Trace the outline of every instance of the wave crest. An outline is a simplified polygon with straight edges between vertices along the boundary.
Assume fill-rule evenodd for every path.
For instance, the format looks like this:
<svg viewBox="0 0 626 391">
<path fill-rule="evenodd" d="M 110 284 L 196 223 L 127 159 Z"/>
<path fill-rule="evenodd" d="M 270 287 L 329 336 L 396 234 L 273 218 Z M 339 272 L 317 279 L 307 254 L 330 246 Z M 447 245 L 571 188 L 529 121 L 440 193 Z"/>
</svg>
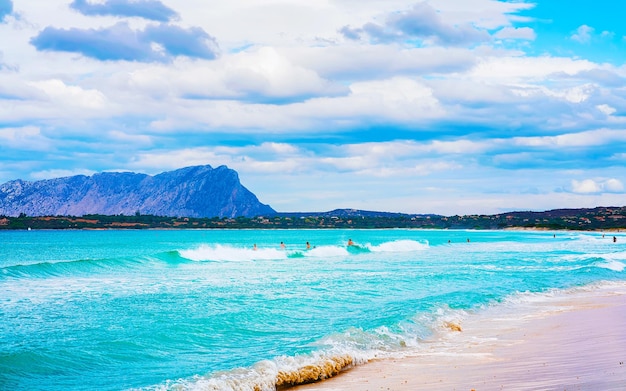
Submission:
<svg viewBox="0 0 626 391">
<path fill-rule="evenodd" d="M 264 248 L 259 248 L 255 250 L 254 248 L 241 248 L 216 244 L 217 245 L 202 245 L 195 249 L 179 250 L 180 257 L 195 261 L 235 261 L 258 260 L 266 260 L 283 259 L 287 258 L 287 253 L 278 249 Z"/>
<path fill-rule="evenodd" d="M 398 240 L 394 241 L 386 242 L 376 246 L 369 246 L 371 252 L 402 252 L 421 251 L 426 249 L 429 247 L 429 243 L 426 241 L 421 242 L 413 240 Z"/>
</svg>

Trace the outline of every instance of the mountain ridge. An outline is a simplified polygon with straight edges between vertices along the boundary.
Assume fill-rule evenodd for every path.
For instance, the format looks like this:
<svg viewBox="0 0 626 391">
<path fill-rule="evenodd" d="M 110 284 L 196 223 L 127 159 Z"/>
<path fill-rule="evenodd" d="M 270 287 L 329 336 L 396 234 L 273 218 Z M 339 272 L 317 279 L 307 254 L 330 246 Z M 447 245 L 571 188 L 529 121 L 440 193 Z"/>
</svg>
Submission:
<svg viewBox="0 0 626 391">
<path fill-rule="evenodd" d="M 258 215 L 276 213 L 271 207 L 260 202 L 257 197 L 240 183 L 237 172 L 223 165 L 214 168 L 209 165 L 187 167 L 154 175 L 130 172 L 107 172 L 97 173 L 90 176 L 80 175 L 29 182 L 19 179 L 0 184 L 0 215 L 15 216 L 23 213 L 32 216 L 43 216 L 100 214 L 111 215 L 141 213 L 168 216 L 203 217 L 250 217 Z"/>
</svg>

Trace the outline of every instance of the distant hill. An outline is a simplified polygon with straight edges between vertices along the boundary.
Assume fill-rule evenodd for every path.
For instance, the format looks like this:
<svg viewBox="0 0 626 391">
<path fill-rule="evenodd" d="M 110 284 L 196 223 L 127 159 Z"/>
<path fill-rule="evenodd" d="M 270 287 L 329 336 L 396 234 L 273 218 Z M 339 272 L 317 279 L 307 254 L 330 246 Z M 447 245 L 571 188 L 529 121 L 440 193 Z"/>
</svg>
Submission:
<svg viewBox="0 0 626 391">
<path fill-rule="evenodd" d="M 278 212 L 277 215 L 283 217 L 324 217 L 328 218 L 337 217 L 360 217 L 375 218 L 382 217 L 387 218 L 405 216 L 416 216 L 406 214 L 393 212 L 371 211 L 352 209 L 334 209 L 334 210 L 323 212 Z M 419 215 L 423 217 L 427 215 Z"/>
<path fill-rule="evenodd" d="M 13 216 L 24 214 L 31 216 L 80 216 L 88 214 L 119 215 L 148 214 L 160 216 L 209 217 L 251 217 L 267 214 L 276 214 L 270 206 L 261 203 L 253 193 L 241 185 L 237 172 L 225 166 L 214 168 L 207 165 L 182 168 L 153 176 L 129 172 L 108 172 L 87 176 L 82 175 L 31 182 L 20 180 L 10 181 L 0 185 L 0 215 Z"/>
</svg>

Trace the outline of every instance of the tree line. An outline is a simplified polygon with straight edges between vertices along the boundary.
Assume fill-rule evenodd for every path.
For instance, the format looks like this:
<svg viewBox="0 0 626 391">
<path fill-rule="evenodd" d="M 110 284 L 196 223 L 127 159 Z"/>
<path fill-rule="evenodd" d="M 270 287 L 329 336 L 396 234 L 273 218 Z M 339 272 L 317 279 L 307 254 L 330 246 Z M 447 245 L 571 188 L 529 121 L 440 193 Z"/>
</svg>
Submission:
<svg viewBox="0 0 626 391">
<path fill-rule="evenodd" d="M 8 230 L 31 229 L 238 229 L 341 228 L 367 229 L 396 228 L 463 229 L 507 229 L 518 228 L 560 230 L 615 230 L 626 229 L 626 207 L 600 207 L 591 209 L 560 209 L 542 212 L 514 212 L 492 215 L 465 215 L 461 216 L 419 215 L 402 214 L 374 215 L 370 212 L 361 213 L 353 211 L 348 215 L 338 213 L 334 215 L 330 212 L 306 214 L 300 213 L 292 215 L 282 213 L 271 216 L 241 217 L 230 218 L 224 217 L 200 218 L 145 215 L 138 212 L 133 215 L 104 215 L 94 214 L 79 216 L 28 216 L 23 213 L 16 217 L 0 216 L 0 229 Z"/>
</svg>

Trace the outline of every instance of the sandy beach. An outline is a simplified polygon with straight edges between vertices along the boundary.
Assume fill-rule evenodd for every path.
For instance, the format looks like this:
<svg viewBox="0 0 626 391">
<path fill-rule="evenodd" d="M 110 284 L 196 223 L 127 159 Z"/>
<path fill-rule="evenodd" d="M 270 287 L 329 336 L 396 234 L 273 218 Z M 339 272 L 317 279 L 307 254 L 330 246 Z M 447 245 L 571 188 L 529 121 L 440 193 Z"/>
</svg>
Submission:
<svg viewBox="0 0 626 391">
<path fill-rule="evenodd" d="M 425 343 L 422 349 L 401 358 L 375 360 L 348 370 L 331 379 L 294 388 L 299 391 L 458 390 L 470 391 L 505 390 L 626 390 L 626 283 L 612 283 L 595 289 L 582 289 L 549 297 L 543 297 L 514 305 L 506 312 L 497 306 L 469 316 L 459 322 L 462 331 L 444 330 Z"/>
</svg>

